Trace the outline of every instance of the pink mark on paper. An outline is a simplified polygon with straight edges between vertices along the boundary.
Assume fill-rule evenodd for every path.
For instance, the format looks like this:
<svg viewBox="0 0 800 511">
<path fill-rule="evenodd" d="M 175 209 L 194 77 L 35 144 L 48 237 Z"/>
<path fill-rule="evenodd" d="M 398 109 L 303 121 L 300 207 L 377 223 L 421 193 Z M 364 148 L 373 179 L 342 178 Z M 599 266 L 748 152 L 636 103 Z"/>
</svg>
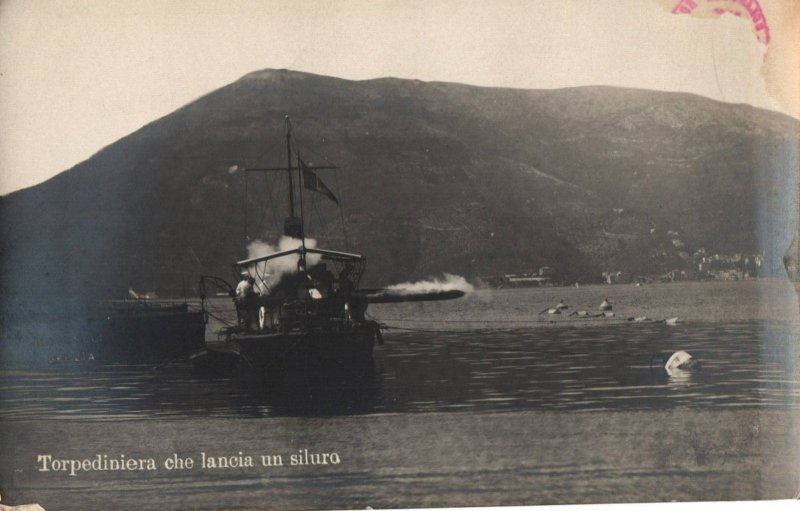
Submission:
<svg viewBox="0 0 800 511">
<path fill-rule="evenodd" d="M 701 10 L 719 15 L 730 13 L 736 16 L 748 15 L 753 24 L 753 28 L 756 34 L 757 40 L 767 46 L 770 41 L 770 33 L 768 23 L 758 0 L 679 0 L 674 6 L 671 12 L 674 14 L 690 14 L 699 8 L 698 13 Z"/>
</svg>

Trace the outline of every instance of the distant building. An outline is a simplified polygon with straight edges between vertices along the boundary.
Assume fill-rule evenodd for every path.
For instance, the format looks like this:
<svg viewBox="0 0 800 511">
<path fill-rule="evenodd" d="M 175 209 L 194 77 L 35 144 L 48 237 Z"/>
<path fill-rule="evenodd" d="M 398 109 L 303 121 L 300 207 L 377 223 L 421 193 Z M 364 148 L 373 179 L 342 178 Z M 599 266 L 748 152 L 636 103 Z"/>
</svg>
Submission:
<svg viewBox="0 0 800 511">
<path fill-rule="evenodd" d="M 743 271 L 735 269 L 726 269 L 722 270 L 714 270 L 709 273 L 714 276 L 715 279 L 720 280 L 744 280 L 745 276 Z"/>
<path fill-rule="evenodd" d="M 683 281 L 688 280 L 688 276 L 686 271 L 678 269 L 674 269 L 662 276 L 661 280 L 668 282 Z"/>
<path fill-rule="evenodd" d="M 545 277 L 537 275 L 527 274 L 507 274 L 503 276 L 504 284 L 511 287 L 520 287 L 541 286 L 552 285 L 552 279 L 549 277 Z"/>
<path fill-rule="evenodd" d="M 606 284 L 624 284 L 631 283 L 633 280 L 631 274 L 625 272 L 619 271 L 608 271 L 602 273 L 602 277 Z"/>
</svg>

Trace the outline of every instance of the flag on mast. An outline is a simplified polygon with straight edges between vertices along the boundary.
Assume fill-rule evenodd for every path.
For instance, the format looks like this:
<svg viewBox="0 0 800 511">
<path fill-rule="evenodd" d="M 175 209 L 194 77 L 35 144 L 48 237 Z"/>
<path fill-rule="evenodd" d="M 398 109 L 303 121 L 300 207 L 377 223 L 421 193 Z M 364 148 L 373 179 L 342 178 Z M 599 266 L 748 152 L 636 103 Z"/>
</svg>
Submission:
<svg viewBox="0 0 800 511">
<path fill-rule="evenodd" d="M 307 165 L 303 160 L 298 157 L 299 165 L 302 171 L 303 183 L 305 188 L 321 193 L 325 195 L 337 204 L 339 204 L 339 200 L 334 193 L 317 175 L 312 168 Z"/>
</svg>

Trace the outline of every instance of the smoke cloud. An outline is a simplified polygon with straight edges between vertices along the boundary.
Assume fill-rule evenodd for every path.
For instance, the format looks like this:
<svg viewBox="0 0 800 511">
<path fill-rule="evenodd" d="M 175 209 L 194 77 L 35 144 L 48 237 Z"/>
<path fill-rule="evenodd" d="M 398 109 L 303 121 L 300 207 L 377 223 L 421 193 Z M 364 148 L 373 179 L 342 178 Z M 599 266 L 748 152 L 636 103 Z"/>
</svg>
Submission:
<svg viewBox="0 0 800 511">
<path fill-rule="evenodd" d="M 392 285 L 385 289 L 394 291 L 400 294 L 407 293 L 428 293 L 457 290 L 469 294 L 474 291 L 474 287 L 462 276 L 445 273 L 443 278 L 437 278 L 415 282 L 408 282 Z"/>
<path fill-rule="evenodd" d="M 256 286 L 259 292 L 263 293 L 267 292 L 269 288 L 277 283 L 283 275 L 297 272 L 298 255 L 293 254 L 258 263 L 249 268 L 249 272 L 256 280 Z M 274 253 L 299 248 L 302 244 L 300 239 L 282 236 L 276 246 L 258 238 L 247 245 L 248 259 L 256 258 Z M 306 254 L 306 266 L 310 267 L 320 262 L 321 256 L 317 254 Z M 305 242 L 306 248 L 316 248 L 318 242 L 312 238 L 306 238 Z"/>
</svg>

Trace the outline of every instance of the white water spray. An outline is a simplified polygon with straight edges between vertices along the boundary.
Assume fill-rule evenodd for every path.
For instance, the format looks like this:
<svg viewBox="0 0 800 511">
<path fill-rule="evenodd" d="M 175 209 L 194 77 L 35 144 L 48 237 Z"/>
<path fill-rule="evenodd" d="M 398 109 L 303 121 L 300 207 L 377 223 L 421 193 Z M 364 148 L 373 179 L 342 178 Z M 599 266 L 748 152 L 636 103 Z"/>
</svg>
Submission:
<svg viewBox="0 0 800 511">
<path fill-rule="evenodd" d="M 268 288 L 276 284 L 283 275 L 297 272 L 298 255 L 293 254 L 254 264 L 250 269 L 250 273 L 256 280 L 256 286 L 259 292 L 265 293 Z M 277 252 L 292 250 L 300 247 L 302 243 L 300 239 L 282 236 L 276 246 L 257 238 L 247 245 L 248 259 L 251 259 L 268 255 Z M 306 267 L 310 267 L 320 262 L 321 256 L 318 254 L 306 254 Z M 305 244 L 306 248 L 316 248 L 317 242 L 312 238 L 305 238 Z"/>
<path fill-rule="evenodd" d="M 407 282 L 389 286 L 385 289 L 402 294 L 416 294 L 441 292 L 457 290 L 469 294 L 474 291 L 474 287 L 462 276 L 444 273 L 442 278 L 435 278 L 427 280 L 415 282 Z"/>
</svg>

